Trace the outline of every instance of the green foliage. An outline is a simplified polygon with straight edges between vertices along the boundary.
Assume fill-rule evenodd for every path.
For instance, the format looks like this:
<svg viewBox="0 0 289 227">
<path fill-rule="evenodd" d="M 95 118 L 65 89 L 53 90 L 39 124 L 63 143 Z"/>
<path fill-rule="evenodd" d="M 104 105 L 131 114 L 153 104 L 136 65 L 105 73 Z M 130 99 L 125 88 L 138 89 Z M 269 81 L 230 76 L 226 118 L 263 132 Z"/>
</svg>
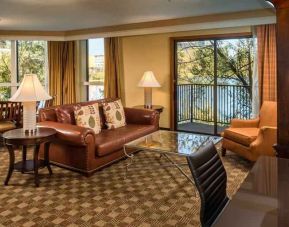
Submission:
<svg viewBox="0 0 289 227">
<path fill-rule="evenodd" d="M 17 64 L 18 82 L 21 82 L 22 78 L 23 78 L 24 74 L 31 74 L 29 73 L 37 74 L 42 84 L 45 85 L 45 59 L 46 55 L 45 51 L 46 41 L 17 41 L 17 57 L 18 55 Z M 10 83 L 12 74 L 11 71 L 11 60 L 12 62 L 11 55 L 11 41 L 0 40 L 0 83 Z M 11 93 L 11 87 L 0 87 L 0 100 L 6 100 L 10 97 Z"/>
<path fill-rule="evenodd" d="M 19 81 L 21 81 L 25 73 L 26 74 L 36 74 L 43 86 L 45 83 L 45 48 L 46 42 L 44 41 L 17 41 L 18 45 L 18 71 Z"/>
<path fill-rule="evenodd" d="M 9 83 L 11 79 L 11 42 L 9 41 L 0 40 L 0 83 Z M 2 95 L 2 92 L 1 93 Z"/>
<path fill-rule="evenodd" d="M 230 84 L 250 86 L 252 82 L 253 53 L 253 39 L 247 38 L 241 39 L 219 40 L 216 41 L 216 51 L 217 55 L 216 59 L 217 63 L 217 70 L 218 84 Z M 186 84 L 190 83 L 199 84 L 213 84 L 215 64 L 214 59 L 214 51 L 215 41 L 211 40 L 207 40 L 205 41 L 198 41 L 180 42 L 177 44 L 178 78 L 178 84 Z"/>
</svg>

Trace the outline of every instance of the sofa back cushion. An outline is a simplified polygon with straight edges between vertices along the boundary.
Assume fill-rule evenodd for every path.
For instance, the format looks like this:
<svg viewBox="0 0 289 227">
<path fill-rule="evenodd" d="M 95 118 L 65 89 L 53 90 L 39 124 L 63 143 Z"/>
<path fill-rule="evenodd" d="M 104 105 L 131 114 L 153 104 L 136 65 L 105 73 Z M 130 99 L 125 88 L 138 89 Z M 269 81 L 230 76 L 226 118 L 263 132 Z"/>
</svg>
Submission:
<svg viewBox="0 0 289 227">
<path fill-rule="evenodd" d="M 57 118 L 57 122 L 62 123 L 75 125 L 76 123 L 74 113 L 74 106 L 72 105 L 70 106 L 65 107 L 61 106 L 56 108 L 55 110 Z"/>
</svg>

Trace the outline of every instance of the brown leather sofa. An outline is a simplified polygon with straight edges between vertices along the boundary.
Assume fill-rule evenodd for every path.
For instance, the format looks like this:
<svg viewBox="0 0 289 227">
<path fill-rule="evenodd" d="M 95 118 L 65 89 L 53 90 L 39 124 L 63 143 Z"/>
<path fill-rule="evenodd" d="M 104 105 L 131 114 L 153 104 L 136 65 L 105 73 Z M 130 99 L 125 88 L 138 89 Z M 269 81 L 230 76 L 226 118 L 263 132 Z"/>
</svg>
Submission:
<svg viewBox="0 0 289 227">
<path fill-rule="evenodd" d="M 106 129 L 102 107 L 102 103 L 114 100 L 112 99 L 102 99 L 104 100 L 93 101 L 53 107 L 42 109 L 39 112 L 39 126 L 53 128 L 57 131 L 57 138 L 51 145 L 49 154 L 51 163 L 72 170 L 82 173 L 87 176 L 90 176 L 93 172 L 118 160 L 124 158 L 123 145 L 126 143 L 158 130 L 159 126 L 159 113 L 155 111 L 129 108 L 124 108 L 125 112 L 126 120 L 127 125 L 119 128 L 110 130 Z M 93 130 L 75 125 L 74 112 L 74 105 L 84 105 L 96 103 L 97 101 L 100 105 L 100 115 L 102 127 L 102 131 L 96 135 Z M 43 147 L 41 147 L 41 154 L 43 157 Z"/>
</svg>

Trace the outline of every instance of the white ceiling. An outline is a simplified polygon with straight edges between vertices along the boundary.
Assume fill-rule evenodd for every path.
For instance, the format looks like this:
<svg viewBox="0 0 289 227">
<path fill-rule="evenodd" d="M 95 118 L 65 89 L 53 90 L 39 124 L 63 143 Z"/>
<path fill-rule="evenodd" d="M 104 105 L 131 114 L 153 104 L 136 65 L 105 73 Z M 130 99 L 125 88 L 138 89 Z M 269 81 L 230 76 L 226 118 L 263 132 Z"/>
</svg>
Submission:
<svg viewBox="0 0 289 227">
<path fill-rule="evenodd" d="M 27 30 L 50 31 L 63 31 L 107 26 L 151 21 L 178 18 L 205 15 L 211 14 L 263 9 L 269 6 L 263 0 L 0 0 L 0 30 Z"/>
</svg>

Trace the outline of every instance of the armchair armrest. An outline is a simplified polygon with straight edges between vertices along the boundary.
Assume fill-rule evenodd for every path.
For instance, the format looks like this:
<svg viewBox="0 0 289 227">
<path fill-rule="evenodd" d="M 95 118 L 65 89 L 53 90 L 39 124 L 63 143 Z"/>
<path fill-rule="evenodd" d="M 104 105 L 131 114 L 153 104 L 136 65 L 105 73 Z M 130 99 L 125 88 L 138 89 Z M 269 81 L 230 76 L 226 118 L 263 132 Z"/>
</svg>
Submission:
<svg viewBox="0 0 289 227">
<path fill-rule="evenodd" d="M 265 126 L 261 128 L 256 140 L 255 141 L 251 143 L 250 147 L 252 152 L 255 152 L 259 154 L 260 155 L 268 155 L 272 156 L 276 154 L 275 149 L 274 151 L 273 145 L 276 144 L 277 140 L 277 127 L 271 127 Z"/>
<path fill-rule="evenodd" d="M 257 119 L 244 120 L 238 119 L 232 119 L 231 122 L 230 127 L 235 128 L 258 128 L 259 122 L 259 118 L 255 118 Z"/>
<path fill-rule="evenodd" d="M 46 121 L 38 123 L 38 127 L 42 127 L 51 128 L 55 129 L 57 131 L 56 138 L 60 141 L 69 144 L 80 146 L 87 146 L 88 143 L 93 143 L 94 141 L 95 134 L 93 130 L 88 128 L 80 127 L 75 125 L 59 123 L 57 122 Z M 92 141 L 91 137 L 92 138 L 94 139 Z"/>
<path fill-rule="evenodd" d="M 158 128 L 159 126 L 159 113 L 156 111 L 148 109 L 144 109 L 128 108 L 124 108 L 126 119 L 127 123 L 132 124 L 155 125 L 154 126 Z"/>
</svg>

